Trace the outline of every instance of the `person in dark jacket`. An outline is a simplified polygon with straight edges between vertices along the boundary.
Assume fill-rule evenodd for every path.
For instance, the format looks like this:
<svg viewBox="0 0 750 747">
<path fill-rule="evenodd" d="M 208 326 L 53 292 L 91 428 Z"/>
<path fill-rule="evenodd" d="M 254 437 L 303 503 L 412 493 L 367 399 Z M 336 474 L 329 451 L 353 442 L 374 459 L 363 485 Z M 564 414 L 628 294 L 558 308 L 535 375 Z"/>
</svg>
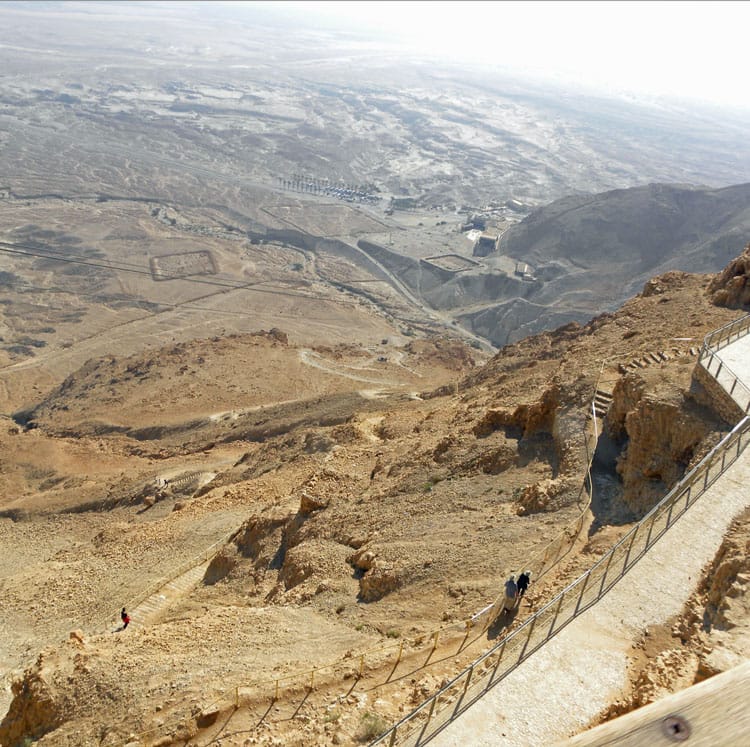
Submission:
<svg viewBox="0 0 750 747">
<path fill-rule="evenodd" d="M 126 611 L 126 607 L 123 607 L 120 616 L 123 624 L 122 628 L 123 630 L 127 628 L 130 622 L 130 618 Z"/>
<path fill-rule="evenodd" d="M 531 571 L 527 570 L 520 574 L 518 580 L 517 579 L 518 595 L 519 599 L 523 597 L 529 585 L 530 581 Z"/>
</svg>

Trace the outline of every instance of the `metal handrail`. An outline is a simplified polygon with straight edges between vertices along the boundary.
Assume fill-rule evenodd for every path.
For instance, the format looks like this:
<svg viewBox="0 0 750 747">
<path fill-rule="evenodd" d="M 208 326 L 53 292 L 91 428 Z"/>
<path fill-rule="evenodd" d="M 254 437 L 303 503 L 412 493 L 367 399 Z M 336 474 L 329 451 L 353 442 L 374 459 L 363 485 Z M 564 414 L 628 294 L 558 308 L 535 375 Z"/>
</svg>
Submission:
<svg viewBox="0 0 750 747">
<path fill-rule="evenodd" d="M 729 323 L 709 334 L 705 338 L 699 356 L 698 362 L 716 381 L 729 396 L 733 398 L 744 414 L 750 413 L 750 389 L 719 355 L 718 351 L 750 332 L 750 314 Z M 744 393 L 743 402 L 739 401 L 734 392 L 738 386 Z M 719 365 L 714 374 L 711 369 L 714 360 L 719 360 Z M 726 375 L 727 383 L 722 382 L 720 375 L 723 371 Z"/>
<path fill-rule="evenodd" d="M 703 357 L 705 353 L 711 350 L 715 352 L 731 343 L 733 334 L 736 329 L 740 331 L 736 339 L 750 332 L 750 314 L 749 314 L 734 320 L 711 332 L 705 336 L 699 359 Z"/>
<path fill-rule="evenodd" d="M 746 416 L 625 535 L 590 568 L 514 631 L 503 638 L 433 695 L 372 742 L 369 747 L 387 744 L 391 747 L 395 745 L 399 730 L 408 725 L 428 708 L 427 721 L 415 737 L 416 729 L 405 737 L 415 747 L 428 741 L 493 686 L 582 612 L 601 598 L 625 573 L 709 487 L 738 459 L 747 443 L 742 441 L 750 431 L 750 417 Z M 707 353 L 712 360 L 715 354 L 713 344 L 728 340 L 738 331 L 737 339 L 750 331 L 750 314 L 726 325 L 706 336 L 699 358 L 700 364 Z M 430 733 L 426 732 L 441 697 L 445 700 L 458 683 L 465 678 L 466 682 L 451 715 Z M 474 688 L 474 694 L 464 703 L 475 671 L 497 653 L 498 660 L 486 683 Z M 496 677 L 505 651 L 516 640 L 520 640 L 528 627 L 527 638 L 517 658 Z M 579 585 L 583 585 L 572 613 L 555 628 L 565 598 Z M 616 578 L 607 585 L 607 576 L 614 556 L 629 542 L 622 569 Z M 554 607 L 554 616 L 545 636 L 529 648 L 534 628 Z M 592 600 L 583 605 L 584 595 L 589 581 L 606 562 L 598 591 Z M 649 524 L 646 542 L 633 557 L 632 552 L 639 530 Z M 668 510 L 665 525 L 654 534 L 655 521 Z M 711 468 L 720 462 L 719 472 L 710 480 Z M 684 504 L 674 514 L 674 507 L 684 499 Z M 732 455 L 729 449 L 736 443 L 736 452 Z M 748 388 L 730 371 L 743 388 Z M 692 489 L 697 485 L 698 489 L 693 494 Z M 712 375 L 708 367 L 703 367 Z"/>
<path fill-rule="evenodd" d="M 500 640 L 490 649 L 463 670 L 447 684 L 371 743 L 371 747 L 385 744 L 394 745 L 399 731 L 429 708 L 429 718 L 414 741 L 414 731 L 405 736 L 408 744 L 424 744 L 502 679 L 570 622 L 609 591 L 625 573 L 716 480 L 740 455 L 750 439 L 745 438 L 750 431 L 750 417 L 744 417 L 683 479 L 598 561 L 514 631 Z M 426 730 L 440 700 L 446 700 L 459 681 L 467 677 L 467 682 L 459 702 L 448 719 L 427 735 Z M 498 661 L 485 684 L 475 685 L 473 694 L 467 703 L 466 696 L 473 673 L 494 655 L 498 655 Z M 552 622 L 542 640 L 532 643 L 531 638 L 538 621 L 547 617 L 554 610 Z M 628 543 L 623 563 L 614 579 L 607 584 L 607 578 L 614 558 Z M 523 642 L 523 649 L 500 671 L 500 664 L 506 649 L 513 646 L 514 641 Z M 645 544 L 633 552 L 635 541 L 640 530 L 649 526 Z M 596 577 L 599 588 L 590 600 L 584 603 L 585 591 L 595 587 L 587 582 Z M 577 597 L 573 610 L 567 609 L 559 623 L 563 600 Z M 654 533 L 655 522 L 666 515 L 666 524 Z M 736 442 L 737 448 L 730 460 L 725 459 Z M 720 468 L 711 478 L 711 469 L 718 463 Z M 574 596 L 570 593 L 579 587 L 583 587 Z M 674 507 L 684 501 L 675 514 Z M 697 484 L 698 490 L 692 491 Z"/>
</svg>

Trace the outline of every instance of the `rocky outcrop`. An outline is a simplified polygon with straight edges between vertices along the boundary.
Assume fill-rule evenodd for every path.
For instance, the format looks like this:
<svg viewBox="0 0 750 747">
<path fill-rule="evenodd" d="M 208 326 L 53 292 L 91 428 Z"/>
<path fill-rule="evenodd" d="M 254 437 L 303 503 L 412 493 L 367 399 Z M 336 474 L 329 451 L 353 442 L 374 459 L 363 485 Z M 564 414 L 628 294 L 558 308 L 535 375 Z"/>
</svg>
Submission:
<svg viewBox="0 0 750 747">
<path fill-rule="evenodd" d="M 574 486 L 574 482 L 560 478 L 546 479 L 526 486 L 520 491 L 517 501 L 516 514 L 522 516 L 552 510 L 559 508 L 557 498 L 567 490 Z"/>
<path fill-rule="evenodd" d="M 212 585 L 227 577 L 237 566 L 239 562 L 239 555 L 237 549 L 233 544 L 229 544 L 213 557 L 204 575 L 203 583 L 207 585 Z"/>
<path fill-rule="evenodd" d="M 614 387 L 612 402 L 605 423 L 608 435 L 623 447 L 615 465 L 623 483 L 623 499 L 636 514 L 644 514 L 681 478 L 701 449 L 701 444 L 724 426 L 703 408 L 699 406 L 678 387 L 666 381 L 649 382 L 638 374 L 628 374 L 619 380 Z"/>
<path fill-rule="evenodd" d="M 360 580 L 360 592 L 359 597 L 362 601 L 369 602 L 377 601 L 401 586 L 403 582 L 403 578 L 401 572 L 389 564 L 383 564 L 381 565 L 376 562 L 372 567 Z"/>
<path fill-rule="evenodd" d="M 65 720 L 62 711 L 62 705 L 45 677 L 41 655 L 35 666 L 28 668 L 23 676 L 12 683 L 11 689 L 13 700 L 7 714 L 0 724 L 0 744 L 7 745 L 25 744 L 25 740 L 36 740 L 60 726 Z"/>
<path fill-rule="evenodd" d="M 748 627 L 747 620 L 747 608 L 750 602 L 743 601 L 750 582 L 750 537 L 747 532 L 748 519 L 750 512 L 746 512 L 743 520 L 735 521 L 715 557 L 705 582 L 705 619 L 714 629 L 727 630 L 740 626 Z"/>
<path fill-rule="evenodd" d="M 707 291 L 714 305 L 735 309 L 740 309 L 750 307 L 750 244 L 748 244 L 741 255 L 729 263 L 725 269 L 710 282 Z"/>
<path fill-rule="evenodd" d="M 95 651 L 90 651 L 83 637 L 76 634 L 71 636 L 60 650 L 48 649 L 41 652 L 35 663 L 24 671 L 23 675 L 14 681 L 11 687 L 13 698 L 9 710 L 0 724 L 0 744 L 9 746 L 30 744 L 62 726 L 79 718 L 93 702 L 102 704 L 127 698 L 115 672 L 101 668 Z M 112 745 L 123 741 L 117 739 L 117 733 L 113 730 L 106 743 Z M 55 744 L 73 744 L 76 742 L 59 740 Z"/>
<path fill-rule="evenodd" d="M 356 573 L 360 575 L 359 581 L 360 587 L 359 597 L 362 601 L 369 602 L 377 601 L 401 586 L 404 580 L 403 573 L 392 564 L 379 558 L 373 550 L 361 548 L 347 557 L 347 562 L 354 567 Z"/>
</svg>

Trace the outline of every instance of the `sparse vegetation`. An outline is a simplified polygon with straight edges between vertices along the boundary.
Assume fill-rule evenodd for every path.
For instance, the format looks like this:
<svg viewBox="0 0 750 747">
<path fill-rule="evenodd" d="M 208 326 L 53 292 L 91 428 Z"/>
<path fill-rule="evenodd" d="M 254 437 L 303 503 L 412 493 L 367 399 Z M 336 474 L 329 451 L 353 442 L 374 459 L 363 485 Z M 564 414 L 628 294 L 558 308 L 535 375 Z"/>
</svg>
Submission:
<svg viewBox="0 0 750 747">
<path fill-rule="evenodd" d="M 388 721 L 382 716 L 374 712 L 367 711 L 362 714 L 359 726 L 354 737 L 360 742 L 366 742 L 371 741 L 385 731 L 388 727 Z"/>
<path fill-rule="evenodd" d="M 342 711 L 338 708 L 334 708 L 329 710 L 328 710 L 323 719 L 324 723 L 337 723 L 340 719 L 342 715 Z"/>
</svg>

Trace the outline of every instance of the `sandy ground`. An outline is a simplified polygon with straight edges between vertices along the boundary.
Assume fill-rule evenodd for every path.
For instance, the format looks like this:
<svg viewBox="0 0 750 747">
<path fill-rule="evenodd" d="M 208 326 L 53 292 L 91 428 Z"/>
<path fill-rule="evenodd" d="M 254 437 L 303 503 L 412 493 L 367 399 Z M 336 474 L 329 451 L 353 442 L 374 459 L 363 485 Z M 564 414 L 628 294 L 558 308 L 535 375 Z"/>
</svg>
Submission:
<svg viewBox="0 0 750 747">
<path fill-rule="evenodd" d="M 655 545 L 601 601 L 581 615 L 448 727 L 434 740 L 434 744 L 449 747 L 467 744 L 467 734 L 472 745 L 531 745 L 550 744 L 580 731 L 621 694 L 628 684 L 629 651 L 633 643 L 648 627 L 665 623 L 679 613 L 701 580 L 704 567 L 713 559 L 732 520 L 750 504 L 747 486 L 750 479 L 750 453 L 746 452 Z M 721 352 L 721 356 L 731 360 L 746 382 L 750 382 L 750 337 L 746 336 Z"/>
</svg>

